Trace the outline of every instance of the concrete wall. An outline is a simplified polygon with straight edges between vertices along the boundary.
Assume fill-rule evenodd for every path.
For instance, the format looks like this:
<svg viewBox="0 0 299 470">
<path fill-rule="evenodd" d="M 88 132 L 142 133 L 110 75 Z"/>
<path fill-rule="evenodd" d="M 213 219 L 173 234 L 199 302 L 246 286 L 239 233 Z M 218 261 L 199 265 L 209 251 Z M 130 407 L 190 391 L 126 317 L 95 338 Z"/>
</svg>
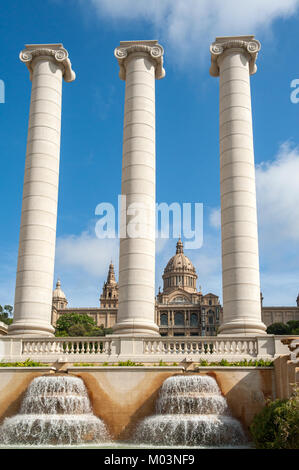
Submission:
<svg viewBox="0 0 299 470">
<path fill-rule="evenodd" d="M 275 373 L 273 368 L 204 367 L 197 370 L 185 370 L 181 367 L 68 367 L 68 374 L 81 377 L 87 387 L 95 415 L 103 419 L 114 439 L 121 440 L 129 439 L 138 421 L 145 417 L 155 413 L 155 403 L 161 386 L 165 379 L 171 376 L 179 374 L 205 374 L 212 375 L 216 380 L 231 409 L 233 416 L 241 421 L 246 431 L 256 413 L 262 409 L 267 398 L 276 399 Z M 54 368 L 0 368 L 0 422 L 6 417 L 17 414 L 24 394 L 31 380 L 37 376 L 54 373 Z"/>
<path fill-rule="evenodd" d="M 285 399 L 289 398 L 293 394 L 295 389 L 299 384 L 299 360 L 290 360 L 290 355 L 283 355 L 275 359 L 274 363 L 275 379 L 275 385 L 277 396 L 278 398 Z"/>
</svg>

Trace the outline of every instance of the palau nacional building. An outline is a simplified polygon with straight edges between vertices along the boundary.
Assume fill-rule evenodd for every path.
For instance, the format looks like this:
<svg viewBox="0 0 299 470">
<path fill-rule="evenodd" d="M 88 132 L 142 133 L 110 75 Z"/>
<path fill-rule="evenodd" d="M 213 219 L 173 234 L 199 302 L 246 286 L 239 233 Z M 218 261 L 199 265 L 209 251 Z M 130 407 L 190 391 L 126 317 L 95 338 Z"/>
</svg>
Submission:
<svg viewBox="0 0 299 470">
<path fill-rule="evenodd" d="M 194 266 L 191 261 L 184 253 L 183 243 L 180 239 L 176 245 L 176 254 L 171 257 L 164 270 L 163 277 L 163 288 L 156 297 L 155 310 L 155 318 L 161 336 L 212 336 L 217 335 L 218 328 L 222 321 L 223 310 L 218 296 L 212 293 L 202 294 L 201 289 L 197 291 L 197 274 Z M 115 274 L 114 265 L 110 262 L 107 279 L 103 286 L 99 307 L 91 308 L 68 308 L 68 300 L 61 286 L 60 280 L 57 281 L 55 290 L 53 292 L 52 317 L 52 325 L 55 326 L 58 318 L 65 313 L 73 313 L 86 314 L 93 318 L 96 324 L 105 328 L 113 328 L 117 321 L 118 303 L 118 285 Z M 296 300 L 297 305 L 288 307 L 284 306 L 269 307 L 263 306 L 263 298 L 261 293 L 261 303 L 262 321 L 266 326 L 278 322 L 286 323 L 290 320 L 299 320 L 299 294 Z"/>
</svg>

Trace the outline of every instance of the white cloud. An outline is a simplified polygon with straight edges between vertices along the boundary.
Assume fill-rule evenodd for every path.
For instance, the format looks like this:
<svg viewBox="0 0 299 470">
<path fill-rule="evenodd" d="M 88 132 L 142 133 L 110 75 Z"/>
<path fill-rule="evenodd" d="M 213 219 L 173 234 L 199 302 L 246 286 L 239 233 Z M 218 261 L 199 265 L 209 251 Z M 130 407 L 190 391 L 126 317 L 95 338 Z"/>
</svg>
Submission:
<svg viewBox="0 0 299 470">
<path fill-rule="evenodd" d="M 248 2 L 242 2 L 234 0 L 114 0 L 89 0 L 90 4 L 95 8 L 100 18 L 114 20 L 119 28 L 119 22 L 134 22 L 142 20 L 150 24 L 152 28 L 150 32 L 168 47 L 168 52 L 178 54 L 178 62 L 190 59 L 197 59 L 208 54 L 210 42 L 214 40 L 216 36 L 251 34 L 258 34 L 263 30 L 268 30 L 271 25 L 277 18 L 288 17 L 295 13 L 299 6 L 299 0 L 252 0 Z M 83 6 L 86 7 L 86 0 Z"/>
<path fill-rule="evenodd" d="M 274 160 L 260 164 L 256 170 L 257 199 L 258 203 L 259 224 L 261 236 L 268 244 L 278 243 L 281 244 L 290 241 L 299 241 L 299 186 L 298 182 L 299 168 L 299 147 L 292 148 L 287 142 L 280 146 L 278 153 Z"/>
<path fill-rule="evenodd" d="M 270 245 L 279 244 L 284 244 L 287 242 L 299 242 L 299 185 L 298 181 L 299 169 L 299 147 L 291 146 L 290 142 L 284 142 L 279 148 L 276 156 L 271 160 L 263 162 L 256 167 L 256 182 L 258 221 L 260 236 L 264 244 Z M 217 229 L 221 227 L 221 217 L 220 208 L 216 207 L 211 210 L 209 216 L 209 220 L 210 226 Z M 285 249 L 289 248 L 285 245 Z"/>
<path fill-rule="evenodd" d="M 101 277 L 107 274 L 107 267 L 112 259 L 115 264 L 118 260 L 118 243 L 117 239 L 99 239 L 87 232 L 84 232 L 79 235 L 70 235 L 58 238 L 56 246 L 56 270 L 68 268 L 79 269 L 88 275 L 92 276 Z"/>
<path fill-rule="evenodd" d="M 213 209 L 212 209 L 209 215 L 209 222 L 212 228 L 219 229 L 221 226 L 221 213 L 220 208 L 215 208 Z"/>
<path fill-rule="evenodd" d="M 299 286 L 299 253 L 298 249 L 299 235 L 299 186 L 298 182 L 299 168 L 299 147 L 291 146 L 289 142 L 285 142 L 280 147 L 276 155 L 272 160 L 266 161 L 257 166 L 256 173 L 257 200 L 260 254 L 261 288 L 263 292 L 265 305 L 295 305 L 295 300 Z M 217 286 L 217 272 L 221 273 L 220 254 L 219 246 L 216 238 L 209 238 L 207 256 L 203 249 L 196 260 L 200 275 L 204 280 L 208 280 L 207 286 Z M 209 221 L 212 228 L 220 228 L 220 208 L 215 208 L 210 212 Z M 201 276 L 201 265 L 204 269 Z"/>
<path fill-rule="evenodd" d="M 103 283 L 106 279 L 110 261 L 114 262 L 116 274 L 118 271 L 118 239 L 99 239 L 90 231 L 85 231 L 78 235 L 68 235 L 57 238 L 56 246 L 55 269 L 55 281 L 59 278 L 61 279 L 62 287 L 69 302 L 69 307 L 94 307 L 99 306 L 99 298 Z"/>
</svg>

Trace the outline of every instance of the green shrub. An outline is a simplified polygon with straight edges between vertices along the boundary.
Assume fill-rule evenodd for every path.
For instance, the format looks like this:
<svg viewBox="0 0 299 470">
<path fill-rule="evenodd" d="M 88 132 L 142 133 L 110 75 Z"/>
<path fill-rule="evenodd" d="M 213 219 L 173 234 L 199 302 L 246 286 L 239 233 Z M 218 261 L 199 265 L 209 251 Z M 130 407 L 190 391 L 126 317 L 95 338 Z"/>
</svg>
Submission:
<svg viewBox="0 0 299 470">
<path fill-rule="evenodd" d="M 33 361 L 29 359 L 24 360 L 26 361 L 20 362 L 0 362 L 0 367 L 41 367 L 48 366 L 48 364 L 37 362 Z"/>
<path fill-rule="evenodd" d="M 299 449 L 299 394 L 297 389 L 294 396 L 287 400 L 283 400 L 279 399 L 268 403 L 263 409 L 262 411 L 255 416 L 251 425 L 250 430 L 256 447 L 260 449 Z"/>
<path fill-rule="evenodd" d="M 167 366 L 167 363 L 165 362 L 163 362 L 162 358 L 159 362 L 159 366 Z"/>
<path fill-rule="evenodd" d="M 228 363 L 227 359 L 222 359 L 219 363 L 220 366 L 229 366 L 229 361 Z"/>
<path fill-rule="evenodd" d="M 78 367 L 82 367 L 80 366 L 84 367 L 88 367 L 95 366 L 95 364 L 93 363 L 74 363 L 73 366 Z"/>
<path fill-rule="evenodd" d="M 266 330 L 268 334 L 285 335 L 295 335 L 299 334 L 299 321 L 297 320 L 291 320 L 286 323 L 286 324 L 281 322 L 277 323 L 274 323 L 268 326 Z"/>
<path fill-rule="evenodd" d="M 210 365 L 208 361 L 203 359 L 201 359 L 199 365 L 202 366 L 209 366 Z"/>
<path fill-rule="evenodd" d="M 124 362 L 118 362 L 118 366 L 142 366 L 144 365 L 140 363 L 136 363 L 130 360 L 128 360 Z"/>
<path fill-rule="evenodd" d="M 269 360 L 262 360 L 264 359 L 254 360 L 250 359 L 250 360 L 245 359 L 241 361 L 231 362 L 230 363 L 227 359 L 223 359 L 219 362 L 210 362 L 204 359 L 200 359 L 199 366 L 204 367 L 214 366 L 231 367 L 239 367 L 237 366 L 246 367 L 269 367 L 273 366 L 273 361 Z"/>
</svg>

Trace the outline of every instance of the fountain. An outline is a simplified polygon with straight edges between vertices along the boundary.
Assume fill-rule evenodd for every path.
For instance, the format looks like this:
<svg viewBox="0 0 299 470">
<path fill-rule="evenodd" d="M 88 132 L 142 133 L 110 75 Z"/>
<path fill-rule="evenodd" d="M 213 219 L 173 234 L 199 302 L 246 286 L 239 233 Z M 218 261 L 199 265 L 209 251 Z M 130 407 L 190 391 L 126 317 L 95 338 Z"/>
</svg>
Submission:
<svg viewBox="0 0 299 470">
<path fill-rule="evenodd" d="M 137 427 L 134 436 L 134 442 L 172 446 L 178 445 L 189 446 L 207 446 L 216 447 L 245 445 L 247 441 L 240 423 L 231 416 L 226 400 L 222 395 L 215 379 L 209 376 L 193 375 L 189 376 L 176 376 L 170 377 L 164 381 L 156 405 L 156 415 L 145 418 Z"/>
<path fill-rule="evenodd" d="M 61 375 L 55 376 L 42 376 L 34 379 L 30 384 L 23 399 L 19 413 L 15 416 L 6 418 L 0 428 L 0 444 L 51 445 L 65 445 L 93 443 L 103 443 L 110 439 L 104 422 L 93 414 L 86 388 L 82 379 L 76 377 Z"/>
</svg>

